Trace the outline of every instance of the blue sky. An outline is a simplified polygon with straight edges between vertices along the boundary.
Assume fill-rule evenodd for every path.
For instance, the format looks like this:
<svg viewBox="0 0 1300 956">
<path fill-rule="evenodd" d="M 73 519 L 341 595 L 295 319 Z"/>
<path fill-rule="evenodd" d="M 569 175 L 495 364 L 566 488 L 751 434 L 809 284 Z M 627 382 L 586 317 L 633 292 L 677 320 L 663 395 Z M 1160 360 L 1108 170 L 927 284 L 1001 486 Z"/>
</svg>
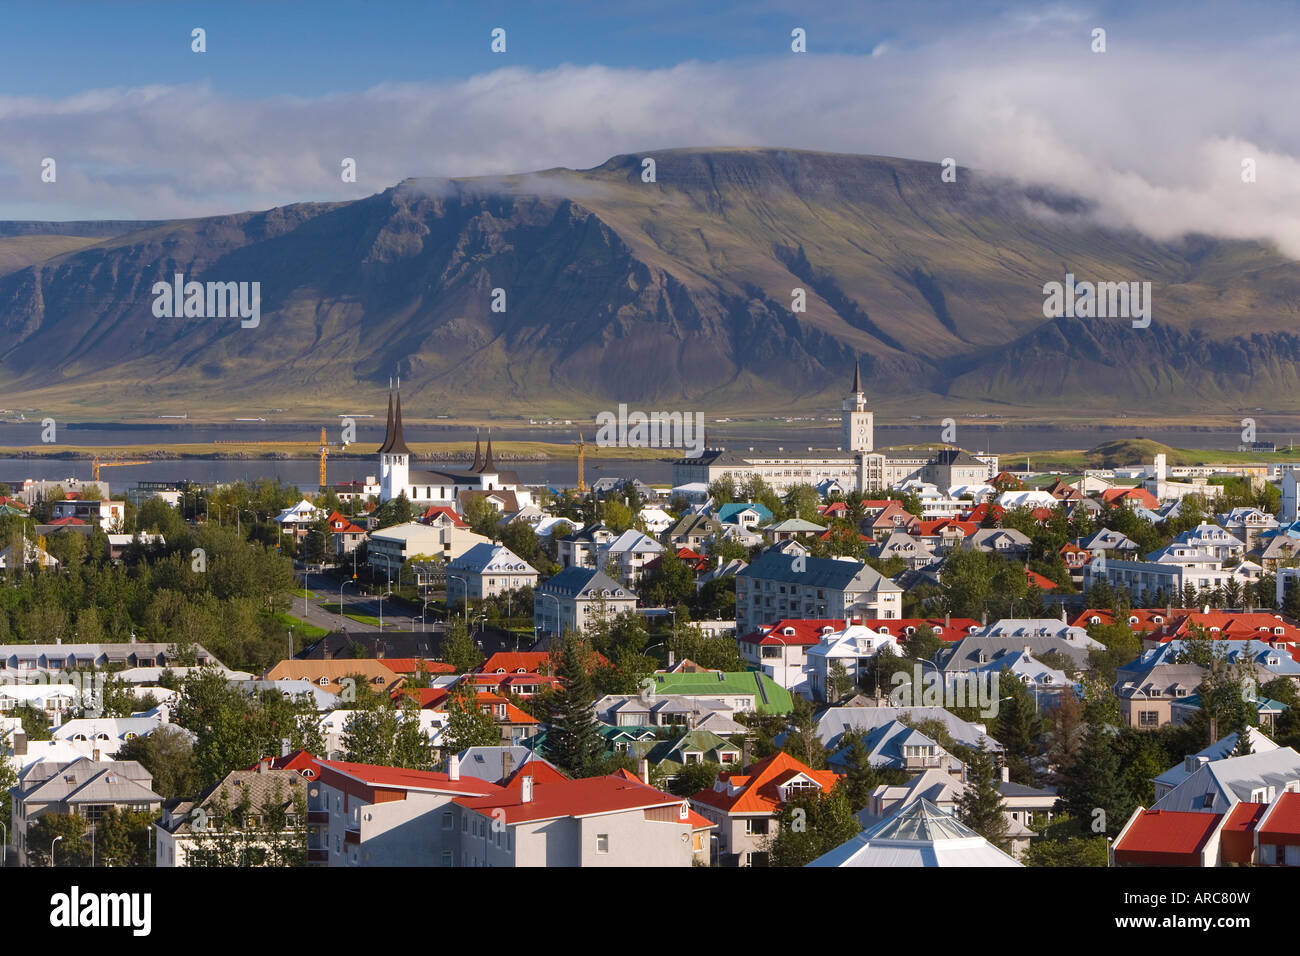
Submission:
<svg viewBox="0 0 1300 956">
<path fill-rule="evenodd" d="M 1111 222 L 1163 235 L 1194 229 L 1265 238 L 1300 249 L 1300 136 L 1292 99 L 1300 79 L 1300 11 L 1295 2 L 1195 3 L 831 2 L 458 2 L 65 2 L 0 4 L 0 219 L 165 218 L 263 208 L 296 201 L 358 198 L 412 176 L 491 175 L 560 166 L 587 168 L 619 153 L 680 146 L 764 145 L 941 159 L 1088 195 Z M 1243 193 L 1236 170 L 1244 157 L 1259 162 L 1259 188 Z M 343 156 L 357 159 L 360 181 L 345 185 L 337 173 Z M 808 53 L 791 53 L 790 30 L 807 29 Z M 507 53 L 489 51 L 493 27 L 507 29 Z M 190 30 L 207 30 L 207 53 L 190 52 Z M 1106 28 L 1108 52 L 1092 53 L 1089 34 Z M 41 182 L 40 162 L 57 160 L 57 182 Z"/>
</svg>

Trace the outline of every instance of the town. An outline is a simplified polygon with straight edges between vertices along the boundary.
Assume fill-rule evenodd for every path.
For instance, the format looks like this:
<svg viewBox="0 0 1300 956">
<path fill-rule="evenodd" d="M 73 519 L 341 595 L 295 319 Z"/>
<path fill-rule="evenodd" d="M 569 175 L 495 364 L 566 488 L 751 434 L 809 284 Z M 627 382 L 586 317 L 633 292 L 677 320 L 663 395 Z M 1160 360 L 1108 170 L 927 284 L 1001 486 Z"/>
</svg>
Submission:
<svg viewBox="0 0 1300 956">
<path fill-rule="evenodd" d="M 1300 463 L 1172 467 L 1161 453 L 1147 464 L 1066 474 L 1006 470 L 998 457 L 955 447 L 877 449 L 871 404 L 858 369 L 842 403 L 841 447 L 778 455 L 704 446 L 672 460 L 673 482 L 655 487 L 628 473 L 562 488 L 522 483 L 487 443 L 450 471 L 423 468 L 405 439 L 401 388 L 392 388 L 374 476 L 303 491 L 273 480 L 141 485 L 118 498 L 105 480 L 17 481 L 0 489 L 0 776 L 5 866 L 508 867 L 1192 867 L 1300 866 Z"/>
</svg>

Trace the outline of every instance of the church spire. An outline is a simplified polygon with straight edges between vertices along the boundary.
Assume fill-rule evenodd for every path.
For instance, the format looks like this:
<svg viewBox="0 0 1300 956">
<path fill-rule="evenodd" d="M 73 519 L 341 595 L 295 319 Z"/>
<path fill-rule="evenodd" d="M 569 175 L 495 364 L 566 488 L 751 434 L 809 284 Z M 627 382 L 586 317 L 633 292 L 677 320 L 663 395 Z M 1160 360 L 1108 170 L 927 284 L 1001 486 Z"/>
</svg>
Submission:
<svg viewBox="0 0 1300 956">
<path fill-rule="evenodd" d="M 855 358 L 855 372 L 852 390 L 851 394 L 858 394 L 862 392 L 860 373 L 860 360 Z"/>
<path fill-rule="evenodd" d="M 390 391 L 388 421 L 384 443 L 378 451 L 382 454 L 392 454 L 411 455 L 410 451 L 404 440 L 402 425 L 400 390 L 400 383 L 394 401 L 394 393 Z"/>
<path fill-rule="evenodd" d="M 470 470 L 475 473 L 479 472 L 482 467 L 482 460 L 479 430 L 476 428 L 476 443 L 473 463 Z"/>
<path fill-rule="evenodd" d="M 479 469 L 480 473 L 496 473 L 495 465 L 493 461 L 491 435 L 491 429 L 489 428 L 486 450 L 485 459 L 481 468 Z"/>
</svg>

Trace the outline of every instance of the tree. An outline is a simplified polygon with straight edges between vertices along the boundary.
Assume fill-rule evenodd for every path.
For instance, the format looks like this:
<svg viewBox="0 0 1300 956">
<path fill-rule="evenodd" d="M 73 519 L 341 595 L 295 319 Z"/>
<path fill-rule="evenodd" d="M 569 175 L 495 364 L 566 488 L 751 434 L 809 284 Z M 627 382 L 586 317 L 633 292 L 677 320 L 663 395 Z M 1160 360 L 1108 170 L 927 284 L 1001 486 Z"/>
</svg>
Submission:
<svg viewBox="0 0 1300 956">
<path fill-rule="evenodd" d="M 1114 742 L 1116 731 L 1111 725 L 1090 720 L 1077 758 L 1058 788 L 1065 809 L 1089 831 L 1115 836 L 1131 814 L 1134 803 L 1124 784 Z"/>
<path fill-rule="evenodd" d="M 843 762 L 846 768 L 845 787 L 851 810 L 856 813 L 870 806 L 872 791 L 883 782 L 879 773 L 869 762 L 869 753 L 861 733 L 854 731 L 846 731 L 841 741 L 846 744 L 842 752 Z"/>
<path fill-rule="evenodd" d="M 26 841 L 28 866 L 42 867 L 50 865 L 51 846 L 56 838 L 60 838 L 54 849 L 54 866 L 81 867 L 90 865 L 91 846 L 86 838 L 86 820 L 77 814 L 46 813 L 28 826 Z"/>
<path fill-rule="evenodd" d="M 712 789 L 721 768 L 717 763 L 706 761 L 698 763 L 689 763 L 682 765 L 668 785 L 668 792 L 680 797 L 690 797 L 703 790 Z"/>
<path fill-rule="evenodd" d="M 994 737 L 1002 743 L 1011 778 L 1017 782 L 1028 785 L 1033 783 L 1033 774 L 1030 759 L 1038 754 L 1038 741 L 1043 721 L 1037 711 L 1033 691 L 1028 688 L 1008 669 L 1004 668 L 996 685 L 998 693 L 1004 692 L 1008 699 L 1000 701 Z"/>
<path fill-rule="evenodd" d="M 598 731 L 593 706 L 595 696 L 591 679 L 591 653 L 580 637 L 567 631 L 563 639 L 557 675 L 563 681 L 560 689 L 554 694 L 549 718 L 546 751 L 551 762 L 574 778 L 590 776 L 597 765 L 604 750 L 604 742 Z"/>
<path fill-rule="evenodd" d="M 95 865 L 108 867 L 151 866 L 155 863 L 150 851 L 150 834 L 155 814 L 149 811 L 119 809 L 115 807 L 110 809 L 99 818 L 96 825 L 94 840 Z"/>
<path fill-rule="evenodd" d="M 958 799 L 957 815 L 960 820 L 1004 852 L 1010 852 L 1007 820 L 1004 814 L 995 760 L 987 748 L 986 740 L 981 738 L 978 746 L 971 754 L 967 761 L 966 788 Z"/>
<path fill-rule="evenodd" d="M 812 703 L 798 693 L 793 696 L 793 707 L 790 714 L 791 728 L 788 734 L 786 748 L 788 752 L 814 770 L 824 769 L 826 764 L 826 750 L 819 737 L 815 712 Z"/>
<path fill-rule="evenodd" d="M 800 796 L 785 805 L 777 822 L 777 831 L 766 844 L 770 865 L 784 867 L 802 867 L 849 840 L 860 831 L 861 827 L 853 814 L 842 782 L 829 793 L 819 792 Z"/>
<path fill-rule="evenodd" d="M 342 741 L 345 761 L 418 770 L 431 770 L 436 762 L 435 748 L 421 729 L 418 710 L 409 699 L 400 707 L 385 697 L 374 701 L 368 701 L 361 708 L 354 710 L 345 725 Z"/>
<path fill-rule="evenodd" d="M 115 760 L 133 760 L 138 762 L 153 776 L 152 789 L 166 800 L 191 795 L 201 788 L 196 769 L 193 746 L 188 735 L 174 725 L 162 725 L 151 733 L 128 740 L 114 755 Z"/>
<path fill-rule="evenodd" d="M 447 632 L 442 645 L 442 657 L 444 662 L 452 666 L 456 673 L 469 673 L 482 663 L 483 658 L 478 648 L 470 636 L 467 624 L 461 618 L 452 617 L 449 623 Z"/>
<path fill-rule="evenodd" d="M 501 743 L 500 733 L 493 718 L 479 709 L 474 688 L 469 684 L 462 682 L 454 687 L 449 696 L 447 705 L 448 723 L 442 734 L 445 749 L 453 753 L 459 753 L 469 747 L 481 747 L 496 746 Z"/>
<path fill-rule="evenodd" d="M 831 662 L 827 679 L 827 700 L 831 703 L 837 702 L 846 696 L 853 688 L 853 681 L 841 660 L 836 659 Z"/>
<path fill-rule="evenodd" d="M 275 786 L 258 805 L 253 804 L 248 788 L 241 788 L 236 800 L 224 783 L 202 806 L 201 824 L 190 823 L 195 842 L 187 857 L 188 865 L 198 867 L 297 867 L 306 865 L 306 803 L 305 787 L 293 786 L 287 789 L 283 781 L 276 781 Z"/>
<path fill-rule="evenodd" d="M 1085 837 L 1079 836 L 1079 824 L 1067 814 L 1058 814 L 1049 822 L 1035 816 L 1031 825 L 1040 835 L 1032 841 L 1022 861 L 1028 867 L 1104 867 L 1109 865 L 1108 841 L 1101 835 Z"/>
<path fill-rule="evenodd" d="M 397 497 L 393 498 L 379 506 L 375 511 L 373 515 L 376 530 L 411 522 L 414 516 L 412 505 L 403 491 Z"/>
</svg>

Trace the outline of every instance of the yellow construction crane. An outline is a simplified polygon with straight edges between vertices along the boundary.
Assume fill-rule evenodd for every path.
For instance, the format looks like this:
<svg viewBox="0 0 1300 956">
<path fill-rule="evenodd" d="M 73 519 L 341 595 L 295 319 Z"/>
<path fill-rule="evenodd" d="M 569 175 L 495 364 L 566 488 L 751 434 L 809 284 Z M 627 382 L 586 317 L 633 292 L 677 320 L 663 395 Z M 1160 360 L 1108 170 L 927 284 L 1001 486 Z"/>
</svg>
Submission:
<svg viewBox="0 0 1300 956">
<path fill-rule="evenodd" d="M 319 468 L 320 490 L 325 491 L 327 487 L 327 455 L 328 443 L 326 433 L 326 429 L 322 426 L 319 442 L 301 441 L 257 441 L 219 440 L 213 443 L 218 444 L 232 444 L 262 446 L 266 445 L 289 446 L 319 446 Z"/>
<path fill-rule="evenodd" d="M 140 465 L 145 465 L 153 463 L 152 461 L 143 460 L 139 461 L 124 461 L 102 462 L 95 456 L 92 460 L 92 480 L 98 481 L 100 477 L 100 468 L 107 468 Z"/>
<path fill-rule="evenodd" d="M 585 457 L 586 449 L 588 446 L 579 430 L 579 437 L 578 441 L 570 443 L 578 445 L 578 450 L 577 489 L 579 493 L 585 492 L 586 488 L 584 475 Z M 592 445 L 593 449 L 599 446 Z"/>
</svg>

